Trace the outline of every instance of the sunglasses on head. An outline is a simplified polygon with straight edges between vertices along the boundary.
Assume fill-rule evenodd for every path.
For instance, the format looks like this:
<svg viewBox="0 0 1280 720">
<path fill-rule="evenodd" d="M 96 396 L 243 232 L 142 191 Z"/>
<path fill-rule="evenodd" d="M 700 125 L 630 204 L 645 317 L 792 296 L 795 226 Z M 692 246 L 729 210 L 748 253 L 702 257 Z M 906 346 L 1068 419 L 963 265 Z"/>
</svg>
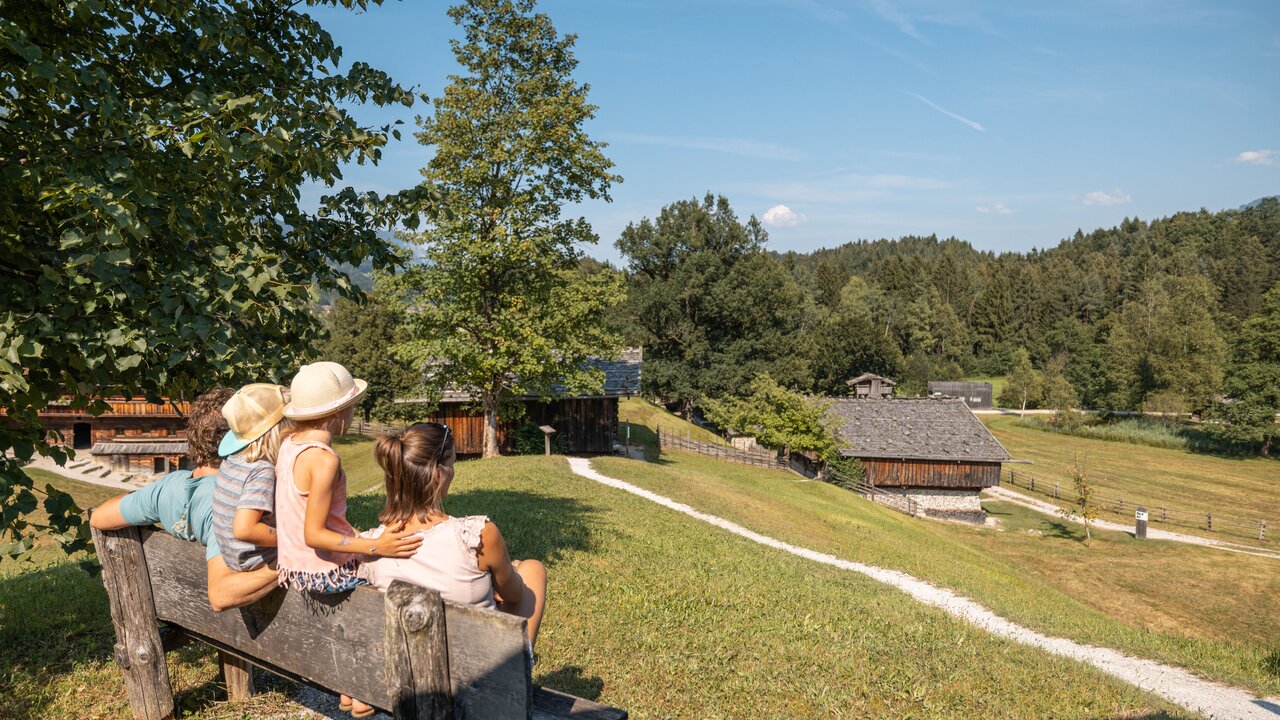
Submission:
<svg viewBox="0 0 1280 720">
<path fill-rule="evenodd" d="M 444 451 L 449 438 L 450 430 L 446 423 L 439 422 L 417 422 L 414 426 L 423 426 L 434 427 L 443 431 L 443 435 L 437 452 L 436 461 L 438 462 L 443 459 Z"/>
</svg>

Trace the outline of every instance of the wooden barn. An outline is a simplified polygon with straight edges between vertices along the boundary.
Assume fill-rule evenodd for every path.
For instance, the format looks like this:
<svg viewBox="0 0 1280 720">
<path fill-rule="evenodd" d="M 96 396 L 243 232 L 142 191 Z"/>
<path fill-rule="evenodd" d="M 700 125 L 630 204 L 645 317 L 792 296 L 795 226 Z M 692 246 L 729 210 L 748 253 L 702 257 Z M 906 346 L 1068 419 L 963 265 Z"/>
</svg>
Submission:
<svg viewBox="0 0 1280 720">
<path fill-rule="evenodd" d="M 831 413 L 838 421 L 842 456 L 859 458 L 866 470 L 866 480 L 877 487 L 909 496 L 927 516 L 982 522 L 986 519 L 979 500 L 980 489 L 999 485 L 1002 463 L 1011 459 L 1009 454 L 961 399 L 921 398 L 873 399 L 841 398 L 832 402 Z"/>
<path fill-rule="evenodd" d="M 592 360 L 591 364 L 604 372 L 604 383 L 601 393 L 590 395 L 564 395 L 550 402 L 533 397 L 522 398 L 525 414 L 515 421 L 499 420 L 498 441 L 503 453 L 514 451 L 514 432 L 529 421 L 536 425 L 548 425 L 556 429 L 556 438 L 566 453 L 612 453 L 618 437 L 618 404 L 620 398 L 638 395 L 640 387 L 641 350 L 627 350 L 618 361 Z M 419 419 L 446 423 L 455 435 L 457 451 L 459 455 L 480 455 L 483 450 L 483 413 L 469 392 L 458 390 L 446 390 L 435 408 Z M 427 404 L 427 399 L 405 399 L 397 402 Z"/>
<path fill-rule="evenodd" d="M 926 386 L 930 397 L 945 397 L 961 399 L 970 409 L 990 409 L 994 407 L 993 398 L 993 385 L 987 382 L 949 381 L 929 381 Z"/>
<path fill-rule="evenodd" d="M 97 417 L 65 404 L 50 405 L 40 411 L 39 416 L 45 428 L 60 435 L 52 438 L 55 443 L 81 451 L 88 451 L 97 463 L 116 472 L 148 476 L 188 467 L 185 432 L 190 403 L 183 401 L 157 403 L 119 398 L 108 398 L 109 411 Z"/>
</svg>

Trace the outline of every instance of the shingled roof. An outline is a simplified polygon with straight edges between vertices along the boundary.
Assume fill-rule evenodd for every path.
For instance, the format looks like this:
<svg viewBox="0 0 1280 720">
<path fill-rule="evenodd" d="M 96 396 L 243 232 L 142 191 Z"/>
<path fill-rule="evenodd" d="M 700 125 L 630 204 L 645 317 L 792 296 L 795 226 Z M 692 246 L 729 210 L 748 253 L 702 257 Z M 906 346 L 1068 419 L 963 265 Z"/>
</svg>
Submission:
<svg viewBox="0 0 1280 720">
<path fill-rule="evenodd" d="M 840 398 L 832 402 L 830 414 L 839 421 L 838 431 L 842 441 L 840 452 L 847 457 L 998 462 L 1008 461 L 1012 457 L 960 399 L 905 398 L 887 399 L 858 399 Z"/>
<path fill-rule="evenodd" d="M 90 450 L 90 454 L 95 455 L 185 455 L 188 451 L 188 442 L 184 439 L 179 440 L 158 440 L 151 442 L 129 441 L 101 442 L 94 444 Z"/>
<path fill-rule="evenodd" d="M 605 376 L 602 391 L 598 394 L 583 395 L 568 393 L 566 389 L 558 387 L 553 389 L 553 393 L 566 397 L 578 398 L 587 397 L 629 397 L 639 394 L 642 357 L 642 348 L 629 348 L 624 350 L 618 360 L 609 360 L 593 358 L 586 362 L 587 366 L 601 370 Z M 469 391 L 458 389 L 445 389 L 441 395 L 441 403 L 471 402 L 473 398 Z M 415 398 L 396 401 L 406 403 L 425 402 L 426 398 Z"/>
</svg>

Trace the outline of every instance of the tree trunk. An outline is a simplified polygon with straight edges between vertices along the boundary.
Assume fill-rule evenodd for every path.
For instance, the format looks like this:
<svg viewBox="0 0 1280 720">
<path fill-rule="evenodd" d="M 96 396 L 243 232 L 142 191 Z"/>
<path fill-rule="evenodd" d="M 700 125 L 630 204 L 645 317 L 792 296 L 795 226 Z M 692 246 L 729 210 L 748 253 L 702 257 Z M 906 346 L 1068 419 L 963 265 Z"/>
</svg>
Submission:
<svg viewBox="0 0 1280 720">
<path fill-rule="evenodd" d="M 498 402 L 495 397 L 487 395 L 483 398 L 484 422 L 483 445 L 483 458 L 500 457 L 500 450 L 498 442 L 498 419 L 497 414 Z"/>
<path fill-rule="evenodd" d="M 1261 447 L 1260 452 L 1263 457 L 1270 457 L 1270 450 L 1273 438 L 1269 435 L 1264 435 Z"/>
</svg>

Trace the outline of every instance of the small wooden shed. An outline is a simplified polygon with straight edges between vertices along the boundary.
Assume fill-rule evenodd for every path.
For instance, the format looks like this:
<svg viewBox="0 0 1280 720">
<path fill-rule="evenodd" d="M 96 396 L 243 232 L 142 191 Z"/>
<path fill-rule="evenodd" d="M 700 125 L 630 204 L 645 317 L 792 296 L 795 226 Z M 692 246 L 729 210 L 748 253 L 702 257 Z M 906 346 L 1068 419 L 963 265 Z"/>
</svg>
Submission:
<svg viewBox="0 0 1280 720">
<path fill-rule="evenodd" d="M 560 396 L 549 402 L 530 396 L 519 398 L 525 408 L 523 416 L 512 422 L 499 417 L 498 442 L 504 453 L 514 449 L 514 433 L 524 423 L 555 427 L 557 440 L 567 453 L 612 453 L 618 436 L 618 405 L 620 398 L 638 395 L 640 389 L 641 349 L 629 349 L 617 360 L 594 359 L 588 362 L 604 374 L 603 386 L 599 394 L 572 394 L 562 390 Z M 448 424 L 454 435 L 458 455 L 480 455 L 483 451 L 484 416 L 471 393 L 460 389 L 445 389 L 439 402 L 421 419 Z M 430 405 L 430 398 L 406 398 L 397 403 Z"/>
<path fill-rule="evenodd" d="M 892 398 L 895 382 L 891 379 L 870 373 L 865 373 L 846 381 L 851 389 L 853 397 L 864 399 Z"/>
<path fill-rule="evenodd" d="M 51 404 L 39 411 L 38 416 L 53 443 L 92 454 L 96 462 L 117 472 L 147 476 L 188 468 L 191 464 L 187 457 L 186 428 L 191 405 L 188 401 L 167 401 L 155 403 L 144 400 L 116 397 L 105 400 L 111 408 L 100 416 L 93 416 L 66 403 Z"/>
<path fill-rule="evenodd" d="M 838 419 L 842 456 L 860 459 L 866 470 L 866 480 L 877 487 L 909 496 L 929 516 L 985 522 L 979 499 L 980 489 L 999 485 L 1002 463 L 1011 459 L 1009 453 L 961 400 L 924 398 L 870 399 L 841 398 L 833 402 L 830 413 Z"/>
</svg>

